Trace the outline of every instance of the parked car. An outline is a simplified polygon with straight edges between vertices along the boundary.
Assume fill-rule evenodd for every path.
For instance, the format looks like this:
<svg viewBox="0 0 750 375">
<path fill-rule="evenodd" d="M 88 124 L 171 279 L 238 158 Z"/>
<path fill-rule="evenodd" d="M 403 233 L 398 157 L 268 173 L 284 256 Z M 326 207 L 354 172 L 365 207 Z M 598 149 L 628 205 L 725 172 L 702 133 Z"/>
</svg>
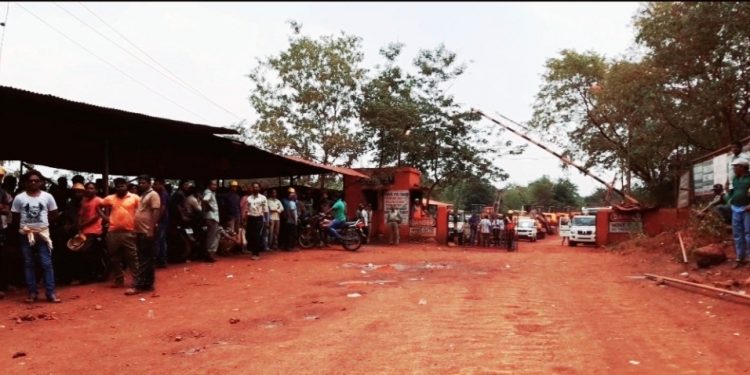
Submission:
<svg viewBox="0 0 750 375">
<path fill-rule="evenodd" d="M 450 213 L 448 216 L 448 226 L 449 238 L 456 238 L 456 241 L 463 244 L 463 240 L 464 226 L 466 222 L 465 214 L 463 210 L 459 210 L 454 213 Z M 457 228 L 454 228 L 454 220 L 456 220 L 456 224 Z M 458 217 L 454 218 L 454 215 Z"/>
<path fill-rule="evenodd" d="M 515 228 L 516 234 L 518 238 L 526 238 L 533 242 L 537 242 L 537 221 L 533 219 L 529 218 L 519 218 Z"/>
<path fill-rule="evenodd" d="M 580 215 L 574 217 L 571 221 L 570 227 L 569 246 L 573 247 L 580 243 L 596 244 L 596 216 L 592 215 Z"/>
</svg>

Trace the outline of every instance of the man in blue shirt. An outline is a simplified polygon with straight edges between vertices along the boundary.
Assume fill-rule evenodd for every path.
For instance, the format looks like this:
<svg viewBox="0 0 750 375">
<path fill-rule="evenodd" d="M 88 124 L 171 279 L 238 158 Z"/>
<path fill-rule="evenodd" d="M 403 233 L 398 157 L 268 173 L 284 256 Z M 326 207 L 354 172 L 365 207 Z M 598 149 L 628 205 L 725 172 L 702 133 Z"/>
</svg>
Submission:
<svg viewBox="0 0 750 375">
<path fill-rule="evenodd" d="M 750 197 L 749 193 L 750 185 L 750 174 L 747 173 L 750 166 L 750 160 L 743 158 L 737 158 L 732 163 L 734 177 L 732 181 L 732 189 L 729 201 L 732 212 L 732 228 L 736 254 L 736 262 L 733 268 L 738 268 L 744 263 L 748 248 L 750 247 L 750 212 Z"/>
</svg>

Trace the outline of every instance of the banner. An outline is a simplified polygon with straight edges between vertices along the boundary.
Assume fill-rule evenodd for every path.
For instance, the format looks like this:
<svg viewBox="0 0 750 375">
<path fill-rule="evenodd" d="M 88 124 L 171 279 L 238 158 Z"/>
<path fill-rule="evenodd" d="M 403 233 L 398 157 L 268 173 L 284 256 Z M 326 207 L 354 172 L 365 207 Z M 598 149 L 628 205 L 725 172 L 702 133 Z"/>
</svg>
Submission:
<svg viewBox="0 0 750 375">
<path fill-rule="evenodd" d="M 387 225 L 387 214 L 394 205 L 398 209 L 402 219 L 401 226 L 408 226 L 410 217 L 409 212 L 409 190 L 389 190 L 384 192 L 384 213 L 385 211 L 384 219 Z"/>
</svg>

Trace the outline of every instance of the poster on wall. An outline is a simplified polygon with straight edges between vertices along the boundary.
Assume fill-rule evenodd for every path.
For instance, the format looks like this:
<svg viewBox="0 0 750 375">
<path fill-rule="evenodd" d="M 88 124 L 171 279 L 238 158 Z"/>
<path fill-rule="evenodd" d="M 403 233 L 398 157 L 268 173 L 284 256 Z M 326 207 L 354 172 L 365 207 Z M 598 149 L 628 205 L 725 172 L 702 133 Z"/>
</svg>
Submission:
<svg viewBox="0 0 750 375">
<path fill-rule="evenodd" d="M 643 230 L 642 216 L 638 213 L 622 213 L 614 212 L 609 215 L 609 233 L 641 233 Z"/>
<path fill-rule="evenodd" d="M 728 177 L 729 167 L 729 154 L 722 154 L 717 156 L 713 160 L 713 183 L 718 184 L 725 185 L 727 181 Z"/>
<path fill-rule="evenodd" d="M 690 174 L 689 172 L 685 172 L 680 176 L 679 185 L 679 189 L 677 203 L 677 208 L 686 208 L 690 206 L 690 188 L 689 184 Z"/>
<path fill-rule="evenodd" d="M 693 181 L 695 194 L 698 195 L 710 194 L 714 183 L 714 168 L 713 159 L 693 165 Z"/>
<path fill-rule="evenodd" d="M 400 225 L 405 226 L 409 225 L 409 190 L 389 190 L 384 192 L 384 202 L 383 200 L 385 214 L 384 217 L 387 225 L 387 214 L 393 206 L 398 208 L 402 221 Z"/>
</svg>

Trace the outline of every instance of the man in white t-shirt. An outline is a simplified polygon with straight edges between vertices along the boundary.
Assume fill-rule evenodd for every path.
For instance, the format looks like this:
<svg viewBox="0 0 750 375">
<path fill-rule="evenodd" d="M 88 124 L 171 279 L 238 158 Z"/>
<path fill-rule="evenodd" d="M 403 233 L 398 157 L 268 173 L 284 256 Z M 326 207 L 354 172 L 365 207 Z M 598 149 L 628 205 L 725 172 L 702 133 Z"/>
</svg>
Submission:
<svg viewBox="0 0 750 375">
<path fill-rule="evenodd" d="M 251 194 L 244 198 L 247 202 L 246 208 L 246 212 L 243 213 L 243 217 L 246 224 L 246 234 L 248 247 L 252 253 L 251 259 L 255 260 L 259 260 L 260 251 L 263 250 L 262 234 L 264 222 L 266 221 L 269 213 L 268 205 L 266 197 L 260 194 L 260 184 L 256 182 L 251 185 Z"/>
<path fill-rule="evenodd" d="M 62 301 L 55 295 L 55 283 L 52 259 L 52 243 L 49 232 L 49 219 L 55 220 L 58 214 L 55 200 L 51 194 L 41 190 L 45 179 L 39 171 L 31 170 L 24 175 L 23 179 L 26 190 L 15 197 L 11 209 L 15 220 L 19 222 L 20 248 L 24 258 L 25 272 L 25 278 L 28 290 L 28 297 L 25 302 L 31 303 L 36 301 L 38 297 L 35 263 L 35 257 L 39 259 L 43 270 L 45 285 L 45 291 L 48 302 L 58 303 Z"/>
<path fill-rule="evenodd" d="M 279 245 L 279 240 L 280 222 L 281 214 L 284 210 L 282 203 L 277 197 L 277 191 L 271 188 L 267 202 L 270 215 L 268 238 L 268 244 L 271 249 L 277 250 Z"/>
<path fill-rule="evenodd" d="M 218 184 L 216 180 L 211 180 L 203 193 L 202 197 L 203 217 L 207 226 L 206 241 L 206 261 L 211 262 L 215 262 L 220 239 L 219 224 L 220 217 L 219 212 L 218 202 L 216 198 L 216 191 L 218 187 Z"/>
</svg>

